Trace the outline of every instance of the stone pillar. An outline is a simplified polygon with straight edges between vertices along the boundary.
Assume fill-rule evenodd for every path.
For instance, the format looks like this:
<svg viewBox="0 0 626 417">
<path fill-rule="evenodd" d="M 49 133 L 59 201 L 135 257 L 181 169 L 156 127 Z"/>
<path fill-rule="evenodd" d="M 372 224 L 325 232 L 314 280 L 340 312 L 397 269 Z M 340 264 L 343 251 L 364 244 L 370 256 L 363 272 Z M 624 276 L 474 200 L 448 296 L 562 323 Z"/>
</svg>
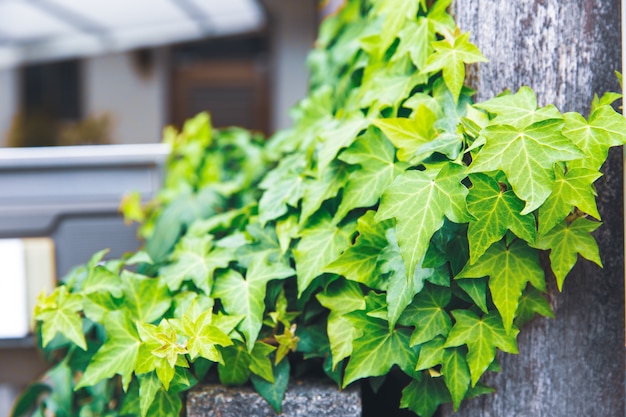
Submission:
<svg viewBox="0 0 626 417">
<path fill-rule="evenodd" d="M 539 318 L 524 328 L 518 338 L 520 355 L 500 355 L 502 372 L 488 377 L 486 382 L 497 389 L 497 393 L 466 402 L 457 415 L 448 407 L 441 411 L 441 416 L 522 417 L 625 416 L 624 383 L 624 261 L 623 228 L 622 150 L 614 149 L 602 170 L 605 175 L 596 183 L 599 196 L 599 208 L 604 224 L 597 234 L 604 266 L 602 270 L 583 260 L 565 282 L 563 293 L 559 293 L 553 284 L 550 290 L 550 300 L 556 316 L 554 320 Z M 516 91 L 520 86 L 528 85 L 536 91 L 540 105 L 554 103 L 562 111 L 577 111 L 587 114 L 594 93 L 620 90 L 614 71 L 621 70 L 620 0 L 455 0 L 456 21 L 462 30 L 471 32 L 471 38 L 491 62 L 469 70 L 471 83 L 478 91 L 477 100 L 485 100 L 507 88 Z"/>
<path fill-rule="evenodd" d="M 228 388 L 218 384 L 200 386 L 189 392 L 187 399 L 187 417 L 332 417 L 361 417 L 361 402 L 360 391 L 353 386 L 340 392 L 336 386 L 328 382 L 308 381 L 291 383 L 286 393 L 281 414 L 277 414 L 259 394 L 250 386 Z"/>
</svg>

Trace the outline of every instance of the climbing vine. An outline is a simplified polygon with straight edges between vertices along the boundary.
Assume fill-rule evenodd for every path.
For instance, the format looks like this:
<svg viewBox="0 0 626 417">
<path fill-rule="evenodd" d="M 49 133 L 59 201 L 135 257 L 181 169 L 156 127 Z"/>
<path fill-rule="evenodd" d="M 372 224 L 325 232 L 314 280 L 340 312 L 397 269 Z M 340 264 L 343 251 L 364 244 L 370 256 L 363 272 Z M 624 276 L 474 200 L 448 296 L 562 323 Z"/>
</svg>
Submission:
<svg viewBox="0 0 626 417">
<path fill-rule="evenodd" d="M 492 391 L 480 382 L 484 372 L 499 370 L 495 352 L 517 353 L 516 337 L 520 328 L 536 314 L 553 317 L 546 298 L 546 274 L 538 259 L 546 253 L 559 290 L 579 256 L 602 265 L 592 232 L 601 226 L 594 186 L 610 147 L 626 143 L 626 121 L 610 106 L 620 95 L 610 93 L 594 99 L 588 119 L 576 113 L 561 114 L 554 106 L 538 107 L 534 91 L 525 87 L 473 105 L 471 90 L 464 86 L 465 66 L 487 61 L 446 12 L 451 0 L 349 0 L 339 12 L 323 22 L 316 47 L 309 56 L 311 75 L 309 95 L 294 110 L 294 128 L 279 132 L 266 143 L 242 130 L 213 132 L 206 114 L 191 120 L 181 133 L 166 131 L 173 150 L 163 193 L 145 208 L 132 196 L 123 204 L 127 217 L 143 222 L 144 250 L 119 260 L 102 261 L 102 251 L 67 277 L 52 294 L 41 296 L 36 313 L 44 352 L 57 363 L 45 380 L 25 393 L 14 415 L 24 415 L 34 397 L 46 392 L 33 414 L 125 416 L 177 416 L 182 408 L 181 394 L 212 373 L 225 385 L 251 384 L 279 411 L 289 376 L 317 366 L 342 387 L 373 377 L 385 377 L 396 368 L 409 378 L 399 405 L 425 417 L 433 415 L 439 405 L 450 401 L 456 409 L 465 399 Z"/>
</svg>

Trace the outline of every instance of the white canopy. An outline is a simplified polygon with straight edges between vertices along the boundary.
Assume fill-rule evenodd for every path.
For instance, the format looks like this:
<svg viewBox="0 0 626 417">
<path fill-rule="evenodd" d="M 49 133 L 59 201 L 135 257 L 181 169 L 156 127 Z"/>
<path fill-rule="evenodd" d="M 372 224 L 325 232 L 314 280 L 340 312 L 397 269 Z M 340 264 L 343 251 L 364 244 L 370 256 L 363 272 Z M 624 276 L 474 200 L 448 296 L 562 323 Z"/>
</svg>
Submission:
<svg viewBox="0 0 626 417">
<path fill-rule="evenodd" d="M 257 0 L 0 0 L 0 68 L 14 66 L 24 63 L 117 52 L 142 47 L 149 47 L 202 38 L 257 30 L 264 24 L 265 16 Z"/>
</svg>

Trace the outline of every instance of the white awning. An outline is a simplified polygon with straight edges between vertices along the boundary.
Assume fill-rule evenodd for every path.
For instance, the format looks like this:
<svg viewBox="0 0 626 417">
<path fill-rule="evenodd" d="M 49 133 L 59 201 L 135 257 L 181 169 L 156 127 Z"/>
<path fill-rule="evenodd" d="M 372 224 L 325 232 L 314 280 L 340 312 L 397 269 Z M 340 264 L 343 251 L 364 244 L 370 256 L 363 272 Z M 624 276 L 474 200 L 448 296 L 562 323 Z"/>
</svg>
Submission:
<svg viewBox="0 0 626 417">
<path fill-rule="evenodd" d="M 257 0 L 0 0 L 0 69 L 31 62 L 37 62 L 123 51 L 143 47 L 151 47 L 214 36 L 220 36 L 257 30 L 265 24 L 265 16 Z"/>
</svg>

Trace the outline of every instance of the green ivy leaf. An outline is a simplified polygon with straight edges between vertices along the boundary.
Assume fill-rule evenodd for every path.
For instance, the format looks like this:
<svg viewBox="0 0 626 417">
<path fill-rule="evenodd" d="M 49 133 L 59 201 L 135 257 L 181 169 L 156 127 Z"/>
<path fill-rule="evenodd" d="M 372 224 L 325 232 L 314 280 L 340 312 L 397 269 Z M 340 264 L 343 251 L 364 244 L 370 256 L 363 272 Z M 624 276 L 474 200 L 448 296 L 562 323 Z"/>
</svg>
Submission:
<svg viewBox="0 0 626 417">
<path fill-rule="evenodd" d="M 282 402 L 288 386 L 290 370 L 290 366 L 288 360 L 283 360 L 274 366 L 273 371 L 273 382 L 269 382 L 262 378 L 252 375 L 251 378 L 251 382 L 257 391 L 272 407 L 277 413 L 281 414 Z"/>
<path fill-rule="evenodd" d="M 386 107 L 390 107 L 395 110 L 399 108 L 401 103 L 404 99 L 409 97 L 411 92 L 416 86 L 427 83 L 427 76 L 415 71 L 410 58 L 406 57 L 395 65 L 392 66 L 383 64 L 367 66 L 364 71 L 363 80 L 359 93 L 359 99 L 358 104 L 359 108 L 369 108 L 370 114 L 374 114 L 378 111 Z"/>
<path fill-rule="evenodd" d="M 334 160 L 341 149 L 348 147 L 354 142 L 361 131 L 367 128 L 369 121 L 359 114 L 358 116 L 344 120 L 336 120 L 330 126 L 325 128 L 320 134 L 319 139 L 321 143 L 321 148 L 319 152 L 317 160 L 319 173 L 323 174 L 332 161 Z"/>
<path fill-rule="evenodd" d="M 442 378 L 433 378 L 429 376 L 423 375 L 419 381 L 413 380 L 402 392 L 402 396 L 400 404 L 400 408 L 407 408 L 422 417 L 430 417 L 434 415 L 440 405 L 451 401 L 451 397 Z"/>
<path fill-rule="evenodd" d="M 383 282 L 377 286 L 369 285 L 370 288 L 386 290 L 387 314 L 384 318 L 388 320 L 390 328 L 394 327 L 397 321 L 405 309 L 411 302 L 415 294 L 421 290 L 424 284 L 424 280 L 432 270 L 422 268 L 421 265 L 417 267 L 413 274 L 409 275 L 406 270 L 404 260 L 402 259 L 401 250 L 398 244 L 395 229 L 391 228 L 386 230 L 386 240 L 387 244 L 378 256 L 378 269 L 381 273 L 373 275 L 378 278 L 384 278 Z"/>
<path fill-rule="evenodd" d="M 448 12 L 453 0 L 438 0 L 431 6 L 427 12 L 427 16 L 432 30 L 444 36 L 455 31 L 457 27 L 453 17 Z M 426 6 L 424 1 L 423 7 L 426 11 Z"/>
<path fill-rule="evenodd" d="M 454 310 L 452 313 L 456 321 L 448 336 L 445 347 L 457 347 L 465 344 L 468 348 L 467 359 L 471 375 L 471 382 L 474 387 L 481 376 L 494 360 L 497 348 L 509 353 L 518 353 L 515 339 L 519 331 L 513 327 L 508 333 L 503 326 L 500 316 L 494 311 L 480 318 L 468 310 Z"/>
<path fill-rule="evenodd" d="M 138 334 L 132 319 L 123 311 L 108 312 L 103 319 L 103 324 L 107 334 L 107 338 L 105 342 L 95 354 L 77 385 L 76 390 L 83 387 L 92 386 L 102 380 L 111 378 L 117 374 L 122 376 L 123 385 L 128 388 L 135 366 L 141 341 Z"/>
<path fill-rule="evenodd" d="M 20 393 L 13 406 L 10 417 L 22 417 L 33 416 L 33 409 L 37 403 L 38 399 L 42 396 L 51 392 L 52 388 L 47 384 L 39 382 L 35 382 L 28 385 L 26 389 Z"/>
<path fill-rule="evenodd" d="M 570 224 L 564 221 L 560 223 L 547 234 L 539 236 L 536 243 L 536 247 L 546 250 L 550 250 L 550 258 L 552 270 L 554 272 L 559 290 L 561 290 L 566 277 L 577 261 L 578 254 L 602 267 L 597 243 L 590 233 L 597 229 L 601 223 L 582 218 L 578 218 Z"/>
<path fill-rule="evenodd" d="M 486 252 L 474 265 L 468 264 L 456 278 L 481 278 L 489 275 L 489 286 L 495 306 L 501 314 L 505 329 L 509 331 L 512 327 L 513 320 L 518 307 L 520 297 L 528 282 L 539 290 L 545 291 L 545 282 L 544 273 L 539 263 L 537 251 L 527 245 L 524 241 L 517 240 L 507 247 L 503 241 L 493 245 Z"/>
<path fill-rule="evenodd" d="M 143 374 L 137 376 L 139 383 L 139 400 L 141 413 L 141 417 L 145 417 L 154 401 L 158 391 L 164 387 L 154 371 L 149 373 Z"/>
<path fill-rule="evenodd" d="M 250 363 L 249 368 L 254 374 L 270 383 L 274 383 L 275 381 L 273 371 L 272 361 L 268 356 L 277 349 L 276 348 L 263 342 L 257 341 L 250 355 Z"/>
<path fill-rule="evenodd" d="M 590 215 L 599 220 L 600 216 L 596 204 L 595 198 L 596 194 L 593 184 L 602 174 L 596 171 L 584 168 L 573 168 L 564 172 L 561 167 L 555 165 L 555 178 L 554 187 L 550 196 L 539 209 L 539 216 L 538 220 L 540 234 L 545 234 L 566 218 L 571 212 L 574 206 L 585 213 Z"/>
<path fill-rule="evenodd" d="M 184 228 L 198 219 L 203 219 L 215 214 L 218 209 L 224 205 L 223 197 L 210 188 L 205 188 L 195 195 L 190 190 L 179 196 L 165 208 L 155 221 L 153 234 L 147 239 L 146 246 L 146 250 L 152 259 L 159 262 L 165 259 L 179 238 Z"/>
<path fill-rule="evenodd" d="M 42 330 L 42 343 L 45 348 L 48 344 L 53 340 L 57 333 L 61 333 L 83 350 L 87 350 L 85 338 L 82 329 L 82 320 L 79 313 L 83 307 L 83 299 L 81 295 L 70 293 L 65 285 L 57 287 L 48 297 L 43 293 L 40 294 L 37 306 L 34 313 L 35 319 L 43 321 Z"/>
<path fill-rule="evenodd" d="M 430 368 L 433 368 L 443 363 L 446 339 L 442 336 L 436 336 L 432 339 L 427 341 L 421 345 L 417 364 L 416 365 L 416 370 L 426 370 Z"/>
<path fill-rule="evenodd" d="M 420 69 L 425 66 L 432 49 L 431 43 L 434 39 L 434 35 L 429 31 L 429 20 L 423 17 L 419 17 L 416 21 L 412 20 L 407 21 L 403 30 L 398 35 L 400 39 L 400 43 L 393 59 L 401 58 L 408 54 L 417 68 Z"/>
<path fill-rule="evenodd" d="M 462 348 L 449 348 L 444 350 L 441 372 L 444 377 L 444 381 L 450 393 L 452 399 L 454 410 L 457 411 L 462 401 L 465 397 L 470 386 L 470 372 L 466 358 L 466 354 Z"/>
<path fill-rule="evenodd" d="M 250 376 L 250 355 L 243 344 L 239 343 L 236 343 L 232 346 L 227 347 L 222 350 L 222 355 L 224 360 L 224 364 L 218 364 L 218 371 L 220 382 L 225 385 L 242 385 L 247 382 Z"/>
<path fill-rule="evenodd" d="M 419 0 L 390 0 L 376 3 L 376 13 L 384 16 L 384 21 L 383 26 L 380 31 L 381 41 L 381 49 L 385 50 L 390 46 L 401 31 L 405 23 L 409 19 L 413 19 L 417 13 L 420 2 Z"/>
<path fill-rule="evenodd" d="M 345 371 L 345 375 L 343 383 L 344 388 L 356 380 L 366 377 L 381 376 L 387 374 L 393 365 L 397 365 L 410 376 L 417 361 L 418 349 L 409 347 L 410 332 L 406 329 L 390 329 L 386 321 L 369 317 L 363 312 L 355 312 L 350 314 L 351 318 L 357 321 L 356 325 L 362 330 L 363 334 L 353 342 L 353 351 Z M 390 356 L 390 352 L 395 353 Z"/>
<path fill-rule="evenodd" d="M 182 291 L 184 292 L 179 292 L 173 297 L 174 311 L 173 315 L 175 319 L 181 319 L 184 317 L 192 321 L 197 320 L 205 311 L 212 310 L 214 305 L 214 300 L 204 294 L 193 291 Z M 172 323 L 177 322 L 173 320 Z"/>
<path fill-rule="evenodd" d="M 285 263 L 286 259 L 277 236 L 277 232 L 274 227 L 270 226 L 262 227 L 257 223 L 251 223 L 246 228 L 247 235 L 253 239 L 244 243 L 236 243 L 235 246 L 238 246 L 236 253 L 236 257 L 240 266 L 248 268 L 254 258 L 261 258 L 265 257 L 269 262 L 281 262 Z"/>
<path fill-rule="evenodd" d="M 359 168 L 351 172 L 348 177 L 348 181 L 343 191 L 342 198 L 335 219 L 342 220 L 350 210 L 361 207 L 369 207 L 374 205 L 378 202 L 383 191 L 392 183 L 396 176 L 405 170 L 407 166 L 402 163 L 395 163 L 395 147 L 376 130 L 370 128 L 354 144 L 339 155 L 340 160 L 352 165 L 359 165 Z"/>
<path fill-rule="evenodd" d="M 54 389 L 49 396 L 45 400 L 46 406 L 55 412 L 62 415 L 71 415 L 76 412 L 76 407 L 73 400 L 72 390 L 77 388 L 74 387 L 73 372 L 68 360 L 64 360 L 45 373 L 48 381 Z"/>
<path fill-rule="evenodd" d="M 604 105 L 595 109 L 591 114 L 588 121 L 583 118 L 579 113 L 568 113 L 564 114 L 565 125 L 562 133 L 584 152 L 585 157 L 567 164 L 572 168 L 586 168 L 597 171 L 601 168 L 608 155 L 608 149 L 612 146 L 616 146 L 626 144 L 626 121 L 622 115 L 615 112 L 611 106 Z"/>
<path fill-rule="evenodd" d="M 508 125 L 493 125 L 484 129 L 482 133 L 486 139 L 486 144 L 477 154 L 469 169 L 469 173 L 475 173 L 500 170 L 504 171 L 516 195 L 526 202 L 526 207 L 522 210 L 521 215 L 528 214 L 543 204 L 550 195 L 554 181 L 553 163 L 577 159 L 583 156 L 582 152 L 568 139 L 561 134 L 563 123 L 560 119 L 551 119 L 534 123 L 524 128 L 518 128 Z"/>
<path fill-rule="evenodd" d="M 470 246 L 470 262 L 475 263 L 492 244 L 502 239 L 508 229 L 519 237 L 529 242 L 534 242 L 536 237 L 535 217 L 531 214 L 521 215 L 524 204 L 511 190 L 505 191 L 495 179 L 483 174 L 470 175 L 472 183 L 467 200 L 468 211 L 476 220 L 469 221 L 468 238 Z"/>
<path fill-rule="evenodd" d="M 206 235 L 202 237 L 183 237 L 170 258 L 173 262 L 161 268 L 159 272 L 171 291 L 175 291 L 179 289 L 184 281 L 190 279 L 193 281 L 197 288 L 201 289 L 206 294 L 210 294 L 213 283 L 213 277 L 214 271 L 218 268 L 226 268 L 233 259 L 232 253 L 222 248 L 216 248 L 212 250 L 212 239 L 211 235 Z"/>
<path fill-rule="evenodd" d="M 485 313 L 488 313 L 487 300 L 487 278 L 475 278 L 473 279 L 460 279 L 456 281 L 459 286 L 471 299 L 476 305 L 479 308 Z"/>
<path fill-rule="evenodd" d="M 351 312 L 365 309 L 366 305 L 365 299 L 359 285 L 355 282 L 343 280 L 338 280 L 329 285 L 324 291 L 317 294 L 316 297 L 321 305 L 331 310 L 327 324 L 327 330 L 332 356 L 332 368 L 335 369 L 338 364 L 352 353 L 352 345 L 354 338 L 361 336 L 361 331 L 355 327 L 349 319 L 343 316 Z"/>
<path fill-rule="evenodd" d="M 338 195 L 339 190 L 343 188 L 348 180 L 348 166 L 338 161 L 331 164 L 323 173 L 320 179 L 313 178 L 305 181 L 305 189 L 302 201 L 302 208 L 299 223 L 302 225 L 321 207 L 323 202 Z"/>
<path fill-rule="evenodd" d="M 86 317 L 95 322 L 101 322 L 106 313 L 118 310 L 123 304 L 121 300 L 114 298 L 108 293 L 94 292 L 96 293 L 87 294 L 83 299 L 83 311 Z"/>
<path fill-rule="evenodd" d="M 230 314 L 245 316 L 238 326 L 246 338 L 247 349 L 251 352 L 262 326 L 263 314 L 266 308 L 264 303 L 267 284 L 270 280 L 284 279 L 295 274 L 293 269 L 280 262 L 270 263 L 266 256 L 256 256 L 251 262 L 245 278 L 234 270 L 228 270 L 218 276 L 215 285 L 213 296 L 221 299 L 225 310 Z"/>
<path fill-rule="evenodd" d="M 377 265 L 380 253 L 387 245 L 387 240 L 385 236 L 385 227 L 389 226 L 389 222 L 378 223 L 374 219 L 375 211 L 369 211 L 357 220 L 357 230 L 359 234 L 354 245 L 347 248 L 340 256 L 325 267 L 322 271 L 341 275 L 352 281 L 363 283 L 371 288 L 381 288 L 383 282 L 381 274 L 377 273 Z"/>
<path fill-rule="evenodd" d="M 622 94 L 613 92 L 605 92 L 602 97 L 598 97 L 598 95 L 594 93 L 594 98 L 592 99 L 591 108 L 591 113 L 595 112 L 598 109 L 603 106 L 610 106 L 616 101 L 622 98 Z"/>
<path fill-rule="evenodd" d="M 433 269 L 425 268 L 419 265 L 411 276 L 407 276 L 400 254 L 397 242 L 394 246 L 390 245 L 396 254 L 396 261 L 391 263 L 382 262 L 381 267 L 381 272 L 388 273 L 388 284 L 386 297 L 387 303 L 387 318 L 390 328 L 394 326 L 406 308 L 411 302 L 414 296 L 424 289 L 424 283 L 426 279 L 430 279 L 435 273 Z M 397 269 L 388 269 L 391 265 L 402 266 Z M 388 236 L 393 234 L 393 228 L 388 232 Z M 386 250 L 382 255 L 385 255 Z"/>
<path fill-rule="evenodd" d="M 124 302 L 126 309 L 134 319 L 148 323 L 152 322 L 161 318 L 165 312 L 169 309 L 172 301 L 170 292 L 165 284 L 160 280 L 152 278 L 125 270 L 121 274 L 122 284 L 122 290 L 124 294 Z"/>
<path fill-rule="evenodd" d="M 450 90 L 456 102 L 460 95 L 465 78 L 465 64 L 468 64 L 488 61 L 478 49 L 478 48 L 469 41 L 469 33 L 464 33 L 454 39 L 452 44 L 448 39 L 431 43 L 436 52 L 428 58 L 426 66 L 421 69 L 422 73 L 441 71 L 443 72 L 443 79 Z"/>
<path fill-rule="evenodd" d="M 529 286 L 521 296 L 514 324 L 515 326 L 519 328 L 530 321 L 536 313 L 545 317 L 554 318 L 554 314 L 549 303 L 541 292 Z"/>
<path fill-rule="evenodd" d="M 302 174 L 304 167 L 300 155 L 293 155 L 292 157 L 283 159 L 277 169 L 271 171 L 260 184 L 260 188 L 265 190 L 259 202 L 259 219 L 262 225 L 265 225 L 268 221 L 276 219 L 282 216 L 288 212 L 288 206 L 297 207 L 298 203 L 304 194 L 304 178 Z"/>
<path fill-rule="evenodd" d="M 232 340 L 223 332 L 218 328 L 212 324 L 212 320 L 213 314 L 211 310 L 207 310 L 194 319 L 193 316 L 185 315 L 177 329 L 180 335 L 188 338 L 186 344 L 190 358 L 193 362 L 199 355 L 213 362 L 221 362 L 221 357 L 216 346 L 229 346 L 233 344 Z"/>
<path fill-rule="evenodd" d="M 139 385 L 138 381 L 135 377 L 131 383 L 126 393 L 121 393 L 121 406 L 119 412 L 121 416 L 137 416 L 141 414 L 140 404 Z"/>
<path fill-rule="evenodd" d="M 327 213 L 322 212 L 318 214 L 315 224 L 311 224 L 301 232 L 301 239 L 296 248 L 293 252 L 296 264 L 298 287 L 298 295 L 301 296 L 315 278 L 322 274 L 327 266 L 337 259 L 341 253 L 349 247 L 355 230 L 355 226 L 353 222 L 338 228 Z"/>
<path fill-rule="evenodd" d="M 492 123 L 499 125 L 510 125 L 518 129 L 522 129 L 537 122 L 554 119 L 562 119 L 562 116 L 556 107 L 551 105 L 542 108 L 538 108 L 535 92 L 527 86 L 523 86 L 514 94 L 503 94 L 484 102 L 475 104 L 474 107 L 480 108 L 496 115 Z"/>
<path fill-rule="evenodd" d="M 430 142 L 420 147 L 410 160 L 410 165 L 417 165 L 423 162 L 428 158 L 437 153 L 445 156 L 450 160 L 457 161 L 463 144 L 463 136 L 457 133 L 451 133 L 445 132 L 440 134 Z"/>
<path fill-rule="evenodd" d="M 168 391 L 164 389 L 160 389 L 156 394 L 151 406 L 146 414 L 152 417 L 174 417 L 179 416 L 182 408 L 182 402 L 178 392 Z"/>
<path fill-rule="evenodd" d="M 276 221 L 276 233 L 279 244 L 282 254 L 286 254 L 290 248 L 292 240 L 298 236 L 299 227 L 298 222 L 298 217 L 295 215 L 291 215 L 284 219 Z"/>
<path fill-rule="evenodd" d="M 432 141 L 436 135 L 434 124 L 438 117 L 426 105 L 421 104 L 415 112 L 413 118 L 400 118 L 378 119 L 372 122 L 382 131 L 398 150 L 396 155 L 400 161 L 409 161 L 414 154 L 424 145 Z"/>
<path fill-rule="evenodd" d="M 83 283 L 81 289 L 85 294 L 102 293 L 107 293 L 116 298 L 122 297 L 121 282 L 119 274 L 108 269 L 104 266 L 100 265 L 96 265 L 94 268 L 90 269 L 87 279 Z"/>
<path fill-rule="evenodd" d="M 170 324 L 169 320 L 161 320 L 158 326 L 147 323 L 137 322 L 137 329 L 142 343 L 139 348 L 135 369 L 136 374 L 146 373 L 155 370 L 158 378 L 161 382 L 166 390 L 170 390 L 170 384 L 176 373 L 175 366 L 189 367 L 185 355 L 189 352 L 184 344 L 179 343 L 178 336 L 174 327 Z"/>
<path fill-rule="evenodd" d="M 462 222 L 467 216 L 467 209 L 464 201 L 468 191 L 460 182 L 465 176 L 465 168 L 451 164 L 447 164 L 439 171 L 428 169 L 424 171 L 409 171 L 397 177 L 391 186 L 384 192 L 376 218 L 378 221 L 392 218 L 396 218 L 396 232 L 402 255 L 405 262 L 407 271 L 414 271 L 422 260 L 428 248 L 430 240 L 434 233 L 441 228 L 444 222 L 444 217 L 448 217 L 451 221 Z"/>
<path fill-rule="evenodd" d="M 411 346 L 422 344 L 433 339 L 439 335 L 446 336 L 453 325 L 445 308 L 451 300 L 451 289 L 432 285 L 427 285 L 415 298 L 413 302 L 405 311 L 400 320 L 401 325 L 414 326 L 415 330 L 411 336 L 410 342 Z"/>
</svg>

